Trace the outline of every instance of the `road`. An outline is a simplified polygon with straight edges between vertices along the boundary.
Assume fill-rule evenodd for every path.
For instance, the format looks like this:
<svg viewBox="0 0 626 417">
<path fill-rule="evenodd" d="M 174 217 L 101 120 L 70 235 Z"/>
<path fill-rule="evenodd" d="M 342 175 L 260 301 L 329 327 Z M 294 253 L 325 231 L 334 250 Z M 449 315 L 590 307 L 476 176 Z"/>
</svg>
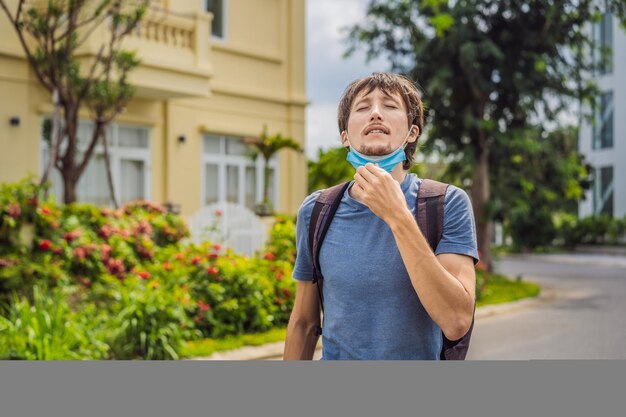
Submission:
<svg viewBox="0 0 626 417">
<path fill-rule="evenodd" d="M 626 258 L 613 256 L 577 255 L 546 255 L 536 256 L 507 257 L 496 264 L 496 270 L 513 277 L 520 275 L 525 279 L 537 282 L 557 296 L 529 308 L 482 319 L 476 323 L 467 359 L 484 360 L 574 359 L 626 359 L 626 327 L 623 322 L 626 317 Z"/>
</svg>

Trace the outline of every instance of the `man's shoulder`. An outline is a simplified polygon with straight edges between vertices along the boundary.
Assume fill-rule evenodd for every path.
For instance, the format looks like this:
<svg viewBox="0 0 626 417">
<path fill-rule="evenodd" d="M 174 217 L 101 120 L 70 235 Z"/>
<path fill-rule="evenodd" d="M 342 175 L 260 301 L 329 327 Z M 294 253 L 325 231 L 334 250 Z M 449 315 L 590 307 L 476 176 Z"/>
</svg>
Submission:
<svg viewBox="0 0 626 417">
<path fill-rule="evenodd" d="M 310 215 L 317 199 L 324 189 L 319 190 L 315 191 L 307 196 L 303 201 L 298 211 L 298 217 L 302 216 L 305 217 L 310 217 Z"/>
</svg>

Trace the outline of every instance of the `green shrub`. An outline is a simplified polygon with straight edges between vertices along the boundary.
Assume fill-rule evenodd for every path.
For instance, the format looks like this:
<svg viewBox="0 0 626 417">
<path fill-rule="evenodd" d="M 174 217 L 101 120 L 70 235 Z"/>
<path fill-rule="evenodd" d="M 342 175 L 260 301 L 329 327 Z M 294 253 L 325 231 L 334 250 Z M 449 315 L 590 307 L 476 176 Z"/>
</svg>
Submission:
<svg viewBox="0 0 626 417">
<path fill-rule="evenodd" d="M 271 253 L 276 260 L 289 262 L 293 264 L 295 262 L 296 252 L 296 225 L 293 217 L 282 215 L 277 216 L 270 232 L 268 241 L 266 245 L 266 253 Z"/>
<path fill-rule="evenodd" d="M 582 218 L 578 218 L 572 215 L 561 215 L 557 221 L 557 236 L 556 243 L 568 248 L 572 248 L 581 244 L 610 244 L 615 245 L 623 243 L 624 236 L 626 233 L 626 217 L 622 218 L 612 218 L 606 215 L 592 216 Z"/>
<path fill-rule="evenodd" d="M 6 317 L 0 316 L 0 359 L 44 360 L 75 359 L 98 359 L 106 357 L 108 346 L 97 338 L 98 333 L 95 327 L 89 327 L 95 323 L 86 319 L 88 311 L 77 313 L 72 310 L 66 300 L 66 294 L 59 290 L 48 292 L 37 285 L 33 287 L 32 303 L 26 298 L 21 298 L 16 295 L 6 313 Z"/>
<path fill-rule="evenodd" d="M 512 239 L 516 249 L 526 250 L 538 247 L 551 245 L 553 240 L 557 234 L 556 229 L 553 224 L 552 215 L 547 209 L 533 208 L 529 208 L 524 206 L 514 208 L 509 215 L 508 222 L 508 232 Z"/>
<path fill-rule="evenodd" d="M 155 360 L 178 359 L 183 340 L 192 340 L 200 336 L 194 331 L 193 325 L 185 314 L 182 302 L 183 290 L 179 287 L 162 285 L 155 279 L 128 278 L 122 282 L 113 276 L 105 275 L 101 282 L 93 286 L 92 293 L 97 295 L 97 301 L 107 309 L 107 314 L 110 318 L 106 324 L 106 340 L 110 346 L 112 359 L 150 359 Z"/>
<path fill-rule="evenodd" d="M 19 298 L 30 295 L 35 285 L 44 285 L 52 291 L 71 289 L 80 302 L 71 305 L 79 312 L 91 312 L 80 316 L 90 323 L 87 327 L 109 345 L 109 356 L 116 359 L 129 358 L 161 359 L 178 357 L 181 340 L 194 339 L 202 335 L 215 337 L 267 330 L 287 323 L 293 304 L 295 284 L 291 278 L 292 266 L 295 256 L 295 223 L 292 217 L 278 215 L 266 247 L 253 257 L 247 257 L 223 250 L 219 244 L 206 243 L 198 245 L 188 243 L 189 230 L 182 218 L 166 212 L 158 205 L 142 201 L 127 204 L 123 209 L 114 210 L 81 203 L 59 206 L 52 199 L 45 201 L 28 195 L 37 195 L 41 190 L 31 182 L 24 181 L 16 185 L 0 185 L 0 214 L 3 244 L 0 248 L 0 297 L 10 308 L 17 298 L 10 295 L 16 293 Z"/>
</svg>

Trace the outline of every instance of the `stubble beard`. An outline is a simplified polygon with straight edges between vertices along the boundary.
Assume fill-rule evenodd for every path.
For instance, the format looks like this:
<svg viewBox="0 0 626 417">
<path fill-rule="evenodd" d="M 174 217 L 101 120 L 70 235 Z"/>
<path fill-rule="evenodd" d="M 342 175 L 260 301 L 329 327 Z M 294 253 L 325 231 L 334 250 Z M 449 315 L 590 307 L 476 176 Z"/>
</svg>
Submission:
<svg viewBox="0 0 626 417">
<path fill-rule="evenodd" d="M 360 153 L 367 156 L 380 156 L 387 155 L 393 152 L 393 149 L 391 148 L 391 144 L 387 144 L 379 145 L 371 145 L 363 144 L 359 150 Z"/>
</svg>

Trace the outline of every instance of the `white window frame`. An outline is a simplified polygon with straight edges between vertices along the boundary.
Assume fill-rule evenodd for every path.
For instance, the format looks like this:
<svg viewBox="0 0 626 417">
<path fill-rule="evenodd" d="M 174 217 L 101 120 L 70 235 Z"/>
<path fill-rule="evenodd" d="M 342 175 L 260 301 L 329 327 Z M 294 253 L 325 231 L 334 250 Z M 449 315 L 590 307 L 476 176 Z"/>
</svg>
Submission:
<svg viewBox="0 0 626 417">
<path fill-rule="evenodd" d="M 615 145 L 615 94 L 611 91 L 605 91 L 598 96 L 596 100 L 595 124 L 593 129 L 592 146 L 593 150 L 612 149 Z M 610 127 L 611 137 L 611 143 L 605 146 L 602 140 L 602 132 L 604 128 L 610 121 L 611 125 Z M 602 99 L 606 96 L 608 96 L 607 104 L 604 109 L 602 105 Z"/>
<path fill-rule="evenodd" d="M 207 165 L 217 165 L 218 169 L 218 191 L 217 202 L 227 202 L 227 197 L 226 190 L 227 184 L 226 175 L 227 171 L 226 166 L 238 166 L 239 188 L 236 204 L 246 206 L 246 167 L 253 167 L 256 169 L 255 204 L 261 204 L 263 199 L 264 161 L 261 155 L 257 157 L 256 161 L 252 161 L 250 157 L 246 155 L 226 155 L 226 145 L 227 137 L 237 137 L 233 135 L 226 135 L 210 133 L 204 133 L 202 137 L 201 178 L 201 205 L 206 206 L 206 185 Z M 277 207 L 279 188 L 278 162 L 275 155 L 269 162 L 269 166 L 273 171 L 274 188 L 273 192 L 269 197 L 274 208 Z M 219 154 L 213 154 L 205 152 L 205 138 L 209 136 L 219 137 Z"/>
<path fill-rule="evenodd" d="M 593 188 L 594 197 L 593 204 L 593 211 L 595 215 L 601 214 L 607 202 L 609 197 L 613 194 L 613 205 L 615 202 L 614 188 L 615 176 L 615 170 L 614 166 L 611 165 L 607 166 L 598 167 L 595 171 L 594 177 L 595 176 Z M 611 178 L 610 182 L 606 187 L 603 194 L 602 189 L 602 175 L 601 173 L 603 168 L 611 168 Z"/>
<path fill-rule="evenodd" d="M 106 135 L 109 146 L 109 155 L 111 166 L 111 174 L 113 182 L 116 199 L 120 205 L 125 203 L 121 201 L 122 169 L 122 161 L 126 160 L 139 161 L 144 163 L 144 180 L 143 199 L 147 200 L 151 199 L 151 147 L 152 145 L 150 127 L 139 125 L 111 123 L 107 128 Z M 120 127 L 125 127 L 133 129 L 141 129 L 145 131 L 147 143 L 147 147 L 123 147 L 119 146 L 119 131 Z M 46 151 L 46 145 L 42 136 L 40 142 L 40 174 L 42 176 L 47 164 Z M 104 154 L 104 148 L 99 142 L 94 149 L 90 164 L 96 156 Z M 79 120 L 79 128 L 88 126 L 91 133 L 93 122 L 88 120 Z M 78 159 L 82 158 L 82 153 L 85 149 L 81 146 L 79 149 Z M 63 201 L 63 195 L 56 195 L 57 201 Z M 40 126 L 43 126 L 43 121 L 48 117 L 41 117 Z M 77 193 L 79 186 L 77 183 Z M 111 204 L 110 200 L 107 206 Z"/>
<path fill-rule="evenodd" d="M 228 26 L 227 21 L 228 23 L 228 0 L 220 0 L 222 3 L 222 37 L 213 35 L 213 23 L 216 17 L 214 14 L 211 26 L 211 32 L 209 35 L 212 41 L 220 43 L 225 43 L 227 40 Z M 203 3 L 204 11 L 208 13 L 208 0 L 204 0 Z"/>
<path fill-rule="evenodd" d="M 601 15 L 600 21 L 593 23 L 593 37 L 596 44 L 593 54 L 596 74 L 601 76 L 611 74 L 613 71 L 614 55 L 614 46 L 613 15 L 610 11 Z M 611 49 L 609 60 L 606 64 L 606 68 L 599 65 L 601 57 L 601 49 L 607 47 Z"/>
</svg>

